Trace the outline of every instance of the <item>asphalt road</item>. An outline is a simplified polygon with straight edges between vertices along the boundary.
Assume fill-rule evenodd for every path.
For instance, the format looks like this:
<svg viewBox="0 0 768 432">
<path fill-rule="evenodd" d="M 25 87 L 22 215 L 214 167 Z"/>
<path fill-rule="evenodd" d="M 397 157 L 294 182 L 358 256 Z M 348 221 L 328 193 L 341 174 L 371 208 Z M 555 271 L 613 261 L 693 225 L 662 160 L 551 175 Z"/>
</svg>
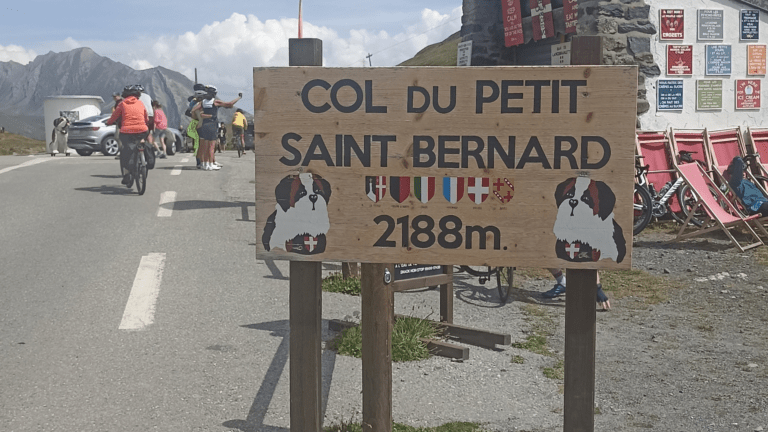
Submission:
<svg viewBox="0 0 768 432">
<path fill-rule="evenodd" d="M 212 430 L 283 431 L 265 424 L 287 423 L 287 419 L 265 420 L 270 403 L 287 408 L 288 265 L 254 260 L 254 153 L 238 158 L 232 150 L 216 157 L 225 167 L 216 173 L 197 170 L 190 154 L 179 154 L 160 161 L 149 174 L 147 192 L 142 196 L 120 184 L 118 161 L 98 154 L 89 157 L 69 156 L 0 157 L 0 366 L 0 431 L 207 431 Z M 125 328 L 125 315 L 136 314 L 132 328 Z"/>
</svg>

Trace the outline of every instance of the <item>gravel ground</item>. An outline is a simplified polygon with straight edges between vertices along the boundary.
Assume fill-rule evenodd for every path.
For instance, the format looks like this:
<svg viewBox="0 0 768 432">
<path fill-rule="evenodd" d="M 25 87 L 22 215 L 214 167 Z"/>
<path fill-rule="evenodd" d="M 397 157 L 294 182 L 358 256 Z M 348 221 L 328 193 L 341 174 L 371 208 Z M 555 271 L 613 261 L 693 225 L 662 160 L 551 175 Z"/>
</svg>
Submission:
<svg viewBox="0 0 768 432">
<path fill-rule="evenodd" d="M 768 306 L 768 274 L 752 252 L 740 253 L 717 235 L 702 240 L 663 244 L 672 236 L 656 231 L 642 233 L 634 243 L 633 266 L 682 285 L 663 303 L 650 306 L 631 296 L 612 300 L 612 311 L 597 313 L 596 392 L 595 430 L 626 431 L 768 431 Z M 477 421 L 490 431 L 562 431 L 563 414 L 562 381 L 545 377 L 541 369 L 554 366 L 563 353 L 565 298 L 546 302 L 539 294 L 552 286 L 552 279 L 518 279 L 519 286 L 506 305 L 500 305 L 494 287 L 478 285 L 476 279 L 457 274 L 455 281 L 454 320 L 456 324 L 512 334 L 512 341 L 524 341 L 530 326 L 522 309 L 527 304 L 539 304 L 556 322 L 555 334 L 548 340 L 554 358 L 507 346 L 492 350 L 471 346 L 469 360 L 459 362 L 440 357 L 393 365 L 393 416 L 395 421 L 415 426 L 434 426 L 450 421 Z M 360 360 L 324 351 L 324 392 L 327 398 L 325 425 L 361 420 L 362 376 Z M 439 291 L 420 290 L 395 294 L 395 313 L 434 318 L 439 317 Z M 322 311 L 325 319 L 341 319 L 360 310 L 360 298 L 325 292 Z M 284 423 L 288 415 L 286 403 L 277 412 L 271 408 L 266 422 Z M 512 363 L 513 356 L 523 356 L 524 363 Z M 329 341 L 336 333 L 325 330 L 324 338 Z"/>
</svg>

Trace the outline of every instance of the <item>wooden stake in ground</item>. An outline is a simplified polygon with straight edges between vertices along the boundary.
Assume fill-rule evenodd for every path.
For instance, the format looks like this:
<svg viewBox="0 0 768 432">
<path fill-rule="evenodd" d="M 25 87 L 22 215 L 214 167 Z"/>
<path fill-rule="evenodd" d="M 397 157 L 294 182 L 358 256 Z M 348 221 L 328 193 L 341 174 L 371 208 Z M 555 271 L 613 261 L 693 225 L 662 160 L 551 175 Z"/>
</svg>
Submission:
<svg viewBox="0 0 768 432">
<path fill-rule="evenodd" d="M 361 323 L 362 327 L 363 419 L 363 432 L 392 432 L 392 359 L 391 340 L 393 321 L 389 284 L 385 280 L 386 264 L 371 264 L 363 263 L 361 267 L 362 309 Z"/>
</svg>

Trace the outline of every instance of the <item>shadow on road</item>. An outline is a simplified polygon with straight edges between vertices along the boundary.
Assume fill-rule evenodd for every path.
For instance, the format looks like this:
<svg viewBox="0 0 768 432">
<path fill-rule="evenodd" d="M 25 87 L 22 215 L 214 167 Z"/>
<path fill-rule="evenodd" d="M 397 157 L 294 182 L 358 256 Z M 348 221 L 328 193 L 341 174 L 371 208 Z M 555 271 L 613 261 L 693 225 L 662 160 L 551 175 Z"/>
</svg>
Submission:
<svg viewBox="0 0 768 432">
<path fill-rule="evenodd" d="M 224 208 L 239 207 L 244 209 L 243 214 L 244 220 L 247 220 L 248 214 L 247 207 L 256 205 L 252 202 L 235 201 L 237 202 L 223 201 L 199 200 L 187 200 L 185 201 L 175 201 L 173 208 L 175 211 L 198 210 Z"/>
<path fill-rule="evenodd" d="M 75 188 L 75 190 L 80 191 L 95 192 L 107 195 L 129 195 L 136 194 L 135 189 L 131 188 L 127 188 L 124 186 L 111 186 L 104 185 L 96 187 L 91 187 Z"/>
<path fill-rule="evenodd" d="M 92 177 L 110 179 L 122 179 L 122 176 L 118 174 L 116 175 L 106 175 L 94 174 L 90 176 Z"/>
<path fill-rule="evenodd" d="M 274 397 L 278 383 L 288 361 L 290 352 L 289 340 L 290 326 L 288 320 L 274 321 L 240 326 L 244 328 L 271 332 L 269 336 L 280 337 L 281 341 L 268 368 L 263 381 L 256 395 L 245 420 L 240 419 L 228 420 L 221 424 L 225 427 L 235 429 L 245 432 L 290 432 L 288 428 L 265 425 L 264 421 L 271 402 Z M 335 367 L 336 355 L 334 351 L 327 350 L 322 353 L 322 362 L 321 418 L 325 418 L 332 375 Z M 328 325 L 326 320 L 322 321 L 323 328 Z"/>
</svg>

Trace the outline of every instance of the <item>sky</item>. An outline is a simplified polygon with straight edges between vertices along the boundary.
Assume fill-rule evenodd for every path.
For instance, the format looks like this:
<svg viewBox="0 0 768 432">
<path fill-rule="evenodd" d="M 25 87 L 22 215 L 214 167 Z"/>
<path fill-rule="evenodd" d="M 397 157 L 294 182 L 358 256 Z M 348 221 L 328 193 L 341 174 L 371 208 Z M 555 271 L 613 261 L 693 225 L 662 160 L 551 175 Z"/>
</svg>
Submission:
<svg viewBox="0 0 768 432">
<path fill-rule="evenodd" d="M 0 6 L 0 60 L 27 64 L 37 56 L 51 52 L 63 52 L 82 47 L 89 47 L 99 54 L 137 69 L 145 69 L 160 66 L 177 71 L 194 80 L 196 67 L 199 82 L 218 86 L 220 99 L 234 98 L 238 92 L 252 93 L 252 68 L 262 66 L 288 66 L 288 39 L 297 37 L 299 1 L 275 0 L 232 1 L 228 0 L 189 0 L 182 2 L 127 0 L 115 2 L 87 2 L 76 0 L 58 3 L 36 0 L 26 0 Z M 410 58 L 427 45 L 441 41 L 461 28 L 462 0 L 391 0 L 372 2 L 361 0 L 302 0 L 303 37 L 322 39 L 325 67 L 369 67 L 393 66 Z"/>
</svg>

